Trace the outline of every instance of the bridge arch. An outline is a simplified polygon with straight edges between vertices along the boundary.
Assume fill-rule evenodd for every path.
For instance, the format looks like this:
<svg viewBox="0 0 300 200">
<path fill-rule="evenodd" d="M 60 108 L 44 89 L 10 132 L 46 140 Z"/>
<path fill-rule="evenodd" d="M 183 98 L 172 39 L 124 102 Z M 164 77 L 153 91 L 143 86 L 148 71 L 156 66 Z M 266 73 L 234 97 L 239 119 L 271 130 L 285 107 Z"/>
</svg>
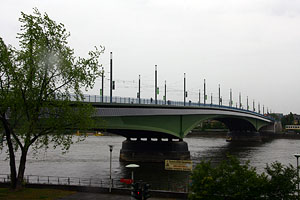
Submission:
<svg viewBox="0 0 300 200">
<path fill-rule="evenodd" d="M 116 134 L 121 135 L 125 137 L 140 138 L 178 138 L 182 139 L 193 129 L 201 122 L 210 119 L 219 121 L 223 123 L 227 126 L 230 131 L 238 131 L 257 132 L 263 127 L 270 123 L 261 120 L 244 117 L 240 117 L 227 115 L 179 115 L 175 116 L 165 115 L 159 116 L 128 116 L 104 117 L 103 120 L 106 121 L 104 128 L 109 131 Z"/>
</svg>

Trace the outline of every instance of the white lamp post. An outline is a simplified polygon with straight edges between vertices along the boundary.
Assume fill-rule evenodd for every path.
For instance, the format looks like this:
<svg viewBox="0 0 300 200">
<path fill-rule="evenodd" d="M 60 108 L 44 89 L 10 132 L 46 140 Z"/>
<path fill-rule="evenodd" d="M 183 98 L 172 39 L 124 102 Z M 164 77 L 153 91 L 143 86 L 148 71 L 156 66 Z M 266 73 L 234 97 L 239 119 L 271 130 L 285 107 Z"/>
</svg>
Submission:
<svg viewBox="0 0 300 200">
<path fill-rule="evenodd" d="M 295 158 L 296 156 L 297 162 L 297 173 L 298 181 L 297 188 L 298 198 L 299 196 L 299 172 L 298 163 L 298 159 L 300 156 L 300 154 L 294 154 Z"/>
<path fill-rule="evenodd" d="M 131 178 L 134 184 L 134 169 L 140 167 L 139 165 L 135 164 L 129 164 L 124 167 L 131 169 Z M 131 191 L 131 199 L 133 199 L 132 196 L 133 191 L 132 193 Z"/>
<path fill-rule="evenodd" d="M 110 156 L 110 179 L 109 192 L 111 192 L 112 186 L 112 157 L 113 145 L 107 145 L 109 146 Z"/>
<path fill-rule="evenodd" d="M 131 178 L 133 181 L 134 183 L 134 173 L 133 169 L 136 168 L 141 167 L 139 165 L 135 164 L 129 164 L 124 167 L 129 168 L 132 170 L 131 173 Z"/>
</svg>

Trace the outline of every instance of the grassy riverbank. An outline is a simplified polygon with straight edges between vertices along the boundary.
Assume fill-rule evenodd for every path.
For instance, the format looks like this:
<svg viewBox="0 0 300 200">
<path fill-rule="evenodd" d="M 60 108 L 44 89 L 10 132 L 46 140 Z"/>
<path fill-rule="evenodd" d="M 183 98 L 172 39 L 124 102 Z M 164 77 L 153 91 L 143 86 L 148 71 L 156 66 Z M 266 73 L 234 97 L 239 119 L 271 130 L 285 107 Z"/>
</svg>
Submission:
<svg viewBox="0 0 300 200">
<path fill-rule="evenodd" d="M 13 200 L 21 200 L 19 199 L 26 200 L 52 200 L 60 198 L 66 196 L 76 193 L 77 192 L 72 191 L 68 191 L 52 189 L 43 189 L 25 188 L 20 191 L 11 191 L 10 189 L 6 188 L 0 188 L 0 200 L 8 200 L 6 199 Z"/>
</svg>

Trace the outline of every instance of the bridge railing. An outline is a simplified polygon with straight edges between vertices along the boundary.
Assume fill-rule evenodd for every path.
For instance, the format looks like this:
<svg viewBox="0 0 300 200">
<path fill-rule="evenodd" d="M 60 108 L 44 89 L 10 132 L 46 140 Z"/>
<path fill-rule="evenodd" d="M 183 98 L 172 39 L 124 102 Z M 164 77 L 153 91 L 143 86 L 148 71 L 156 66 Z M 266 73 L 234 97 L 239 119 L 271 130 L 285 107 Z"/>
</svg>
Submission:
<svg viewBox="0 0 300 200">
<path fill-rule="evenodd" d="M 166 100 L 168 101 L 162 100 L 157 100 L 157 102 L 153 99 L 152 98 L 148 99 L 140 98 L 142 99 L 127 97 L 112 96 L 112 103 L 125 104 L 132 104 L 153 105 L 157 105 L 174 106 L 178 106 L 183 107 L 181 106 L 192 107 L 204 107 L 221 108 L 239 111 L 245 112 L 251 114 L 272 120 L 274 120 L 274 119 L 270 117 L 263 114 L 246 109 L 228 106 L 215 104 L 207 103 L 207 104 L 196 102 L 188 101 L 184 103 L 185 102 L 180 101 L 176 101 Z M 91 95 L 84 95 L 84 99 L 83 100 L 84 102 L 99 103 L 110 103 L 110 98 L 109 96 Z M 71 100 L 75 101 L 75 96 L 71 95 Z"/>
</svg>

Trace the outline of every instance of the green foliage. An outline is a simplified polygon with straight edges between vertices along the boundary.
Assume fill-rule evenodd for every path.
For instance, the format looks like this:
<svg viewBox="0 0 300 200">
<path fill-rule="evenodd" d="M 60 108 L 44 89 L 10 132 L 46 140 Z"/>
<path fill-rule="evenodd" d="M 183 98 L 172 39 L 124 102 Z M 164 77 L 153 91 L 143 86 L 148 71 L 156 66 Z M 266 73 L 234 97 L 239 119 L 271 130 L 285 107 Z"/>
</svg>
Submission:
<svg viewBox="0 0 300 200">
<path fill-rule="evenodd" d="M 96 49 L 88 53 L 88 58 L 74 57 L 74 50 L 68 46 L 67 38 L 71 35 L 65 29 L 63 24 L 59 24 L 49 18 L 47 14 L 42 14 L 35 8 L 32 16 L 21 12 L 22 17 L 18 20 L 22 23 L 21 31 L 18 35 L 20 50 L 6 45 L 0 37 L 0 129 L 2 129 L 2 138 L 6 138 L 7 144 L 10 150 L 10 159 L 12 160 L 14 156 L 13 150 L 20 148 L 22 152 L 19 173 L 21 179 L 25 169 L 26 156 L 30 146 L 35 149 L 46 148 L 52 142 L 56 146 L 62 146 L 62 149 L 67 150 L 73 142 L 71 135 L 65 134 L 67 130 L 85 130 L 92 125 L 93 121 L 91 117 L 94 111 L 92 107 L 81 102 L 83 98 L 81 88 L 89 89 L 93 87 L 95 79 L 100 75 L 100 66 L 98 59 L 104 48 Z M 11 163 L 11 167 L 15 164 Z"/>
<path fill-rule="evenodd" d="M 266 173 L 258 174 L 254 168 L 249 166 L 249 162 L 242 164 L 234 157 L 228 155 L 228 159 L 221 162 L 217 167 L 213 167 L 210 162 L 202 162 L 198 165 L 196 167 L 191 176 L 193 182 L 191 188 L 192 194 L 191 192 L 188 198 L 192 200 L 205 199 L 219 200 L 224 199 L 273 199 L 295 199 L 297 179 L 297 170 L 291 166 L 284 166 L 277 162 L 267 165 L 266 169 Z"/>
<path fill-rule="evenodd" d="M 295 195 L 296 191 L 297 184 L 298 182 L 297 169 L 292 166 L 293 165 L 285 166 L 284 166 L 280 163 L 276 161 L 269 166 L 268 164 L 266 168 L 265 169 L 267 174 L 269 178 L 267 183 L 266 186 L 266 196 L 270 199 L 278 200 L 283 199 L 287 200 L 292 199 L 297 199 Z"/>
<path fill-rule="evenodd" d="M 290 114 L 284 116 L 281 120 L 282 126 L 285 127 L 285 125 L 290 125 L 294 124 L 294 116 L 292 112 L 288 113 Z"/>
</svg>

